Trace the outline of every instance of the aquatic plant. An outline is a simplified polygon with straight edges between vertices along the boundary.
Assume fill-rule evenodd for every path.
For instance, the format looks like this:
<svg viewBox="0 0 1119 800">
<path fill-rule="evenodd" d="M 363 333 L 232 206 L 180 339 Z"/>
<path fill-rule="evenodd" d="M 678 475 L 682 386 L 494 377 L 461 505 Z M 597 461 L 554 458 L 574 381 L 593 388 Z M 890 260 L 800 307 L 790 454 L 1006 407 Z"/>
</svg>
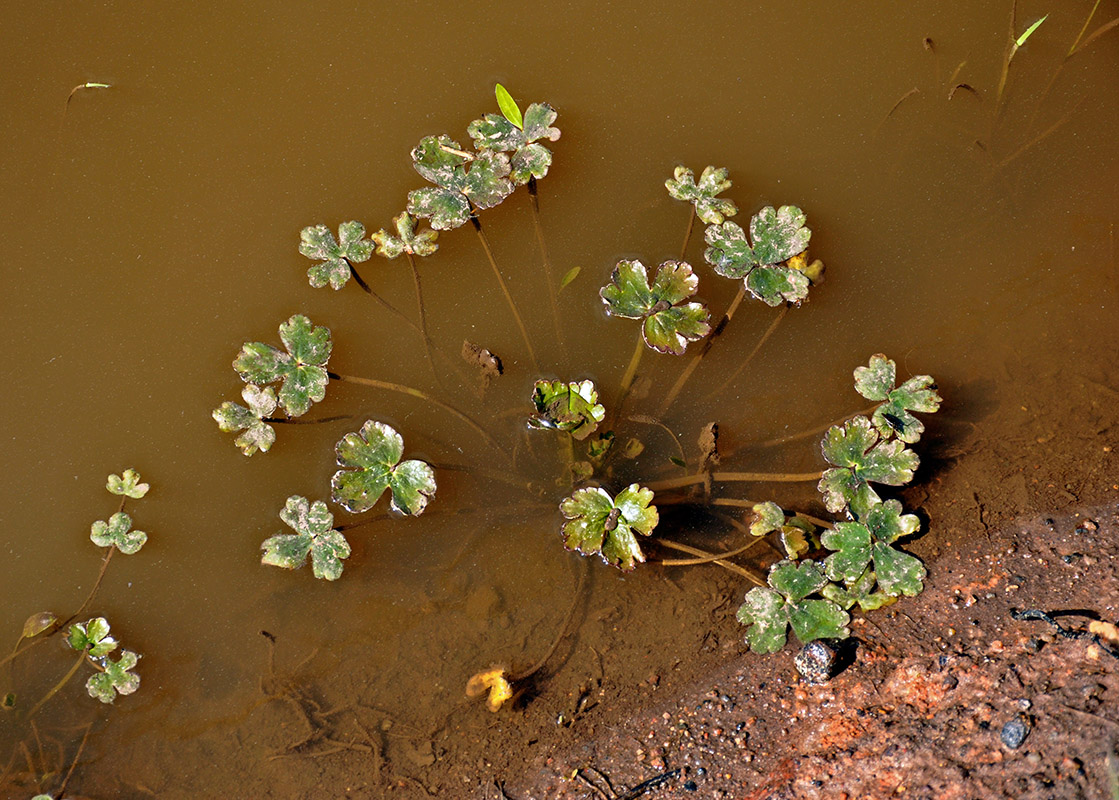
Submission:
<svg viewBox="0 0 1119 800">
<path fill-rule="evenodd" d="M 543 102 L 522 109 L 500 84 L 495 91 L 499 113 L 484 113 L 467 126 L 472 151 L 448 134 L 426 136 L 411 152 L 412 167 L 430 184 L 409 192 L 405 211 L 393 219 L 394 234 L 382 228 L 367 238 L 361 222 L 342 223 L 337 236 L 323 224 L 302 231 L 300 253 L 317 261 L 307 272 L 312 285 L 342 289 L 351 275 L 386 308 L 422 334 L 437 381 L 453 377 L 435 366 L 415 257 L 436 255 L 436 235 L 472 223 L 515 320 L 537 378 L 518 424 L 532 431 L 550 431 L 559 444 L 557 465 L 502 425 L 514 416 L 485 409 L 481 390 L 460 409 L 461 390 L 444 387 L 444 398 L 394 381 L 341 375 L 326 368 L 332 349 L 331 332 L 297 313 L 279 327 L 284 349 L 248 341 L 233 363 L 244 382 L 243 405 L 227 400 L 212 413 L 222 431 L 239 433 L 234 443 L 246 456 L 273 448 L 276 407 L 295 418 L 323 399 L 330 380 L 403 394 L 446 412 L 483 439 L 490 450 L 482 463 L 441 465 L 404 457 L 404 437 L 387 423 L 372 418 L 337 442 L 329 502 L 354 515 L 370 512 L 387 490 L 391 515 L 417 517 L 434 501 L 437 471 L 446 468 L 523 487 L 534 497 L 557 497 L 561 546 L 627 572 L 650 560 L 673 566 L 715 563 L 755 583 L 738 612 L 751 650 L 772 653 L 785 645 L 789 629 L 802 642 L 847 637 L 850 608 L 870 610 L 920 592 L 927 572 L 919 560 L 898 548 L 898 542 L 919 532 L 919 520 L 883 491 L 910 483 L 920 462 L 914 449 L 925 428 L 915 414 L 937 412 L 941 401 L 931 376 L 899 380 L 895 363 L 880 353 L 854 371 L 855 389 L 875 407 L 829 427 L 820 444 L 821 469 L 803 473 L 761 473 L 726 470 L 715 421 L 702 426 L 699 458 L 690 462 L 678 429 L 662 418 L 747 297 L 759 300 L 760 313 L 776 314 L 765 334 L 722 380 L 733 383 L 790 309 L 802 306 L 825 275 L 822 261 L 808 258 L 811 235 L 805 212 L 797 205 L 764 206 L 740 227 L 728 169 L 709 166 L 698 175 L 681 165 L 664 184 L 671 197 L 690 204 L 689 220 L 681 257 L 649 270 L 638 258 L 619 260 L 597 295 L 607 315 L 640 322 L 636 347 L 616 386 L 602 393 L 602 382 L 545 377 L 536 359 L 532 337 L 546 335 L 538 320 L 526 327 L 483 231 L 479 213 L 502 202 L 522 185 L 528 187 L 555 324 L 554 341 L 562 344 L 565 320 L 556 310 L 556 295 L 581 273 L 577 266 L 553 283 L 540 225 L 537 182 L 555 168 L 554 155 L 544 143 L 559 140 L 555 109 Z M 315 577 L 337 580 L 351 549 L 326 502 L 291 494 L 280 517 L 295 532 L 277 534 L 264 541 L 262 563 L 294 569 L 310 559 Z M 717 515 L 721 506 L 752 514 L 745 544 L 723 553 L 709 553 L 665 535 L 658 504 L 700 506 Z M 405 254 L 415 276 L 418 323 L 380 296 L 353 269 L 375 253 L 391 260 Z M 830 520 L 735 496 L 727 489 L 739 483 L 815 482 Z M 684 258 L 695 219 L 706 224 L 702 269 L 739 282 L 737 294 L 715 325 L 708 307 L 696 299 L 702 275 Z M 644 372 L 657 375 L 667 356 L 684 356 L 691 344 L 692 356 L 659 401 L 659 414 L 626 412 L 626 405 L 648 402 L 649 388 L 634 390 L 644 351 L 661 360 Z M 488 694 L 492 711 L 511 699 L 518 676 L 495 666 L 470 678 L 468 694 Z M 489 349 L 466 340 L 462 356 L 483 372 L 485 385 L 501 377 L 503 361 Z M 730 560 L 766 539 L 784 556 L 777 563 L 746 567 Z M 553 471 L 547 480 L 525 478 L 525 458 Z M 646 445 L 649 436 L 669 436 L 676 453 L 665 454 Z M 684 551 L 690 559 L 648 559 L 649 548 Z M 578 300 L 572 288 L 564 300 Z"/>
</svg>

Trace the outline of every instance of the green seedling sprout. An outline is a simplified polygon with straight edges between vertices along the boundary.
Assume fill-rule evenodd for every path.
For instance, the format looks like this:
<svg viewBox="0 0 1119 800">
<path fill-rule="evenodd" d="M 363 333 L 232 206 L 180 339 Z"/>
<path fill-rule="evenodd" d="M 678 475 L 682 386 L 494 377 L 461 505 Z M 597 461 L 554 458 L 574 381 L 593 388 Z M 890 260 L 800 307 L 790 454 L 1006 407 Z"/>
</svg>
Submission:
<svg viewBox="0 0 1119 800">
<path fill-rule="evenodd" d="M 343 534 L 333 527 L 333 519 L 324 502 L 316 500 L 311 504 L 305 497 L 293 495 L 288 498 L 279 516 L 284 523 L 294 530 L 295 534 L 277 534 L 267 539 L 262 545 L 263 555 L 261 560 L 263 564 L 290 569 L 301 567 L 310 554 L 314 578 L 333 581 L 340 577 L 343 570 L 342 560 L 350 555 L 350 547 Z"/>
<path fill-rule="evenodd" d="M 771 653 L 780 650 L 786 643 L 787 631 L 790 627 L 801 642 L 806 643 L 819 639 L 839 639 L 848 637 L 849 615 L 838 604 L 826 599 L 807 599 L 820 591 L 828 584 L 828 579 L 821 567 L 814 561 L 805 561 L 798 564 L 791 561 L 780 561 L 771 568 L 768 577 L 769 588 L 756 587 L 746 594 L 745 601 L 737 611 L 737 620 L 747 627 L 747 642 L 752 650 L 759 653 Z"/>
<path fill-rule="evenodd" d="M 332 499 L 352 513 L 359 513 L 372 509 L 386 489 L 391 489 L 390 510 L 401 515 L 419 516 L 437 489 L 433 468 L 428 463 L 418 460 L 401 461 L 404 450 L 403 439 L 397 431 L 385 423 L 370 420 L 363 425 L 359 433 L 348 433 L 336 446 L 337 463 L 345 469 L 335 472 L 332 481 Z"/>
<path fill-rule="evenodd" d="M 560 504 L 561 513 L 568 521 L 563 524 L 564 543 L 567 550 L 575 550 L 585 555 L 599 554 L 604 562 L 628 572 L 645 559 L 635 534 L 649 536 L 658 523 L 659 517 L 656 507 L 651 505 L 654 496 L 652 491 L 634 482 L 614 498 L 604 489 L 596 487 L 577 490 Z"/>
</svg>

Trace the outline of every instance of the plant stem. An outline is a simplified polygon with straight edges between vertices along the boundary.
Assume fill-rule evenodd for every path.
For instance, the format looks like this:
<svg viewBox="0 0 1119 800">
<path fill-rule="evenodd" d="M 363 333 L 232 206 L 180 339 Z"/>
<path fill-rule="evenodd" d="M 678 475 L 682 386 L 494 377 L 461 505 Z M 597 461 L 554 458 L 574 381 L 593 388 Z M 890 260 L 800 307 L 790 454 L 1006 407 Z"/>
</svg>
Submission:
<svg viewBox="0 0 1119 800">
<path fill-rule="evenodd" d="M 36 712 L 52 697 L 65 686 L 87 658 L 88 648 L 82 650 L 77 661 L 66 674 L 28 713 L 28 718 L 33 717 Z"/>
<path fill-rule="evenodd" d="M 687 380 L 713 345 L 714 341 L 724 330 L 744 298 L 746 291 L 745 281 L 742 281 L 738 292 L 729 307 L 711 333 L 704 341 L 696 355 L 691 359 L 664 399 L 658 412 L 658 416 L 663 416 L 679 394 Z"/>
<path fill-rule="evenodd" d="M 355 418 L 355 415 L 335 415 L 325 417 L 309 419 L 302 418 L 274 417 L 263 417 L 262 421 L 271 424 L 320 424 Z"/>
<path fill-rule="evenodd" d="M 823 475 L 823 471 L 807 473 L 763 473 L 741 472 L 716 472 L 691 475 L 651 482 L 642 485 L 655 492 L 685 487 L 704 483 L 708 480 L 713 480 L 717 482 L 798 482 L 819 481 Z"/>
<path fill-rule="evenodd" d="M 710 397 L 717 395 L 726 389 L 749 364 L 762 347 L 775 331 L 788 312 L 789 306 L 786 304 L 781 310 L 778 315 L 770 325 L 746 358 L 723 383 L 718 389 L 708 395 Z"/>
<path fill-rule="evenodd" d="M 551 262 L 546 247 L 540 215 L 537 185 L 536 178 L 530 176 L 527 186 L 531 204 L 535 233 L 541 252 L 556 338 L 566 352 L 566 346 L 558 308 L 557 289 L 554 279 Z"/>
<path fill-rule="evenodd" d="M 510 682 L 521 681 L 531 676 L 540 670 L 552 656 L 563 639 L 580 603 L 584 599 L 582 591 L 588 570 L 586 559 L 579 559 L 579 576 L 572 597 L 571 604 L 555 638 L 541 659 L 540 659 L 528 669 L 515 675 L 509 677 Z"/>
<path fill-rule="evenodd" d="M 431 345 L 431 339 L 428 333 L 426 310 L 424 302 L 420 277 L 414 254 L 409 251 L 405 253 L 411 272 L 416 293 L 417 305 L 420 322 L 420 327 L 425 344 L 427 355 L 433 374 L 436 374 Z"/>
<path fill-rule="evenodd" d="M 764 538 L 758 537 L 752 541 L 738 548 L 718 554 L 714 554 L 706 556 L 687 559 L 661 559 L 658 563 L 667 566 L 688 566 L 716 562 L 722 559 L 727 559 L 746 552 L 764 542 Z"/>
<path fill-rule="evenodd" d="M 404 394 L 423 400 L 446 411 L 467 424 L 484 438 L 490 446 L 502 453 L 508 455 L 507 451 L 474 419 L 457 409 L 420 390 L 410 387 L 385 381 L 344 375 L 328 371 L 328 375 L 331 379 L 342 382 L 347 382 Z"/>
<path fill-rule="evenodd" d="M 684 464 L 683 469 L 687 468 L 686 464 L 687 460 L 683 447 L 678 437 L 671 428 L 658 419 L 650 416 L 642 415 L 633 415 L 628 417 L 628 421 L 657 426 L 667 432 L 673 440 L 678 450 L 680 459 Z"/>
<path fill-rule="evenodd" d="M 113 554 L 116 550 L 116 546 L 110 546 L 106 554 L 103 559 L 102 564 L 94 585 L 82 605 L 68 618 L 58 626 L 56 630 L 62 630 L 81 614 L 92 601 L 106 573 L 107 568 Z M 123 509 L 124 502 L 122 498 L 120 506 Z"/>
<path fill-rule="evenodd" d="M 643 336 L 639 330 L 637 340 L 637 344 L 625 371 L 621 381 L 616 415 L 620 415 L 625 401 L 628 395 L 636 376 L 637 370 L 643 354 L 646 349 Z"/>
<path fill-rule="evenodd" d="M 78 749 L 62 783 L 57 792 L 59 798 L 65 797 L 65 792 L 78 762 L 86 744 L 93 726 L 93 722 L 90 722 L 87 726 L 84 734 Z"/>
<path fill-rule="evenodd" d="M 657 538 L 656 542 L 669 548 L 703 558 L 710 558 L 712 562 L 730 571 L 745 577 L 757 585 L 764 587 L 768 584 L 754 572 L 726 560 L 720 555 L 711 553 L 686 545 L 662 538 Z"/>
<path fill-rule="evenodd" d="M 877 403 L 847 415 L 839 419 L 813 428 L 809 430 L 783 436 L 760 442 L 755 442 L 744 445 L 753 448 L 768 448 L 783 445 L 793 441 L 808 438 L 826 431 L 832 427 L 843 423 L 858 416 L 871 414 L 881 403 Z"/>
<path fill-rule="evenodd" d="M 682 246 L 681 248 L 679 260 L 684 262 L 685 258 L 686 252 L 693 230 L 696 217 L 696 208 L 693 202 L 691 205 L 691 209 Z"/>
<path fill-rule="evenodd" d="M 539 372 L 539 366 L 526 327 L 497 264 L 487 238 L 482 228 L 480 220 L 472 208 L 470 219 L 501 288 L 506 301 L 512 313 L 526 347 L 534 371 Z"/>
</svg>

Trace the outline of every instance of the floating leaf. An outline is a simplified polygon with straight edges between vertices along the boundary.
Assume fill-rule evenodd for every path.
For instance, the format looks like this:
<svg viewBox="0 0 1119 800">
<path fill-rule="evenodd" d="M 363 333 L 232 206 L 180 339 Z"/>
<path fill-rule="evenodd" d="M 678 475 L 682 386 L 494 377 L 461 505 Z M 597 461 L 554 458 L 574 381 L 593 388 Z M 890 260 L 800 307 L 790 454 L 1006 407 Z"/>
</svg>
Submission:
<svg viewBox="0 0 1119 800">
<path fill-rule="evenodd" d="M 869 486 L 870 482 L 896 486 L 908 483 L 919 463 L 916 453 L 905 448 L 903 442 L 882 440 L 867 417 L 855 417 L 843 425 L 830 427 L 820 445 L 825 459 L 837 467 L 826 471 L 818 485 L 819 491 L 824 494 L 825 506 L 834 514 L 848 507 L 856 519 L 861 519 L 880 498 Z"/>
<path fill-rule="evenodd" d="M 763 266 L 752 270 L 746 279 L 746 286 L 753 296 L 774 308 L 784 302 L 791 303 L 798 303 L 807 297 L 810 284 L 808 277 L 803 273 L 791 268 L 782 266 Z"/>
<path fill-rule="evenodd" d="M 670 195 L 677 200 L 693 202 L 697 217 L 707 224 L 718 224 L 737 214 L 738 208 L 731 200 L 715 196 L 729 189 L 732 185 L 726 168 L 706 167 L 701 174 L 699 182 L 695 182 L 694 173 L 684 166 L 676 166 L 673 178 L 666 180 L 665 185 Z"/>
<path fill-rule="evenodd" d="M 560 509 L 567 521 L 562 525 L 566 548 L 586 555 L 599 554 L 606 563 L 628 572 L 645 559 L 634 533 L 649 536 L 659 519 L 656 507 L 650 505 L 654 495 L 652 491 L 633 483 L 613 499 L 605 490 L 596 487 L 577 490 L 560 504 Z"/>
<path fill-rule="evenodd" d="M 926 570 L 918 559 L 889 546 L 899 537 L 913 534 L 919 528 L 919 520 L 913 515 L 903 515 L 899 501 L 892 500 L 872 506 L 865 515 L 865 522 L 836 522 L 835 529 L 824 533 L 821 538 L 824 547 L 835 552 L 824 560 L 827 574 L 832 580 L 842 580 L 849 585 L 857 582 L 873 561 L 879 587 L 889 596 L 920 594 Z"/>
<path fill-rule="evenodd" d="M 432 255 L 439 249 L 436 243 L 438 231 L 429 229 L 416 234 L 417 221 L 407 212 L 402 212 L 392 220 L 397 232 L 396 237 L 382 229 L 370 235 L 376 246 L 376 254 L 389 259 L 393 259 L 404 253 L 425 257 Z"/>
<path fill-rule="evenodd" d="M 510 152 L 510 176 L 517 185 L 525 184 L 533 177 L 539 179 L 545 177 L 552 160 L 552 154 L 546 147 L 538 143 L 541 138 L 556 142 L 560 137 L 560 131 L 552 126 L 558 114 L 549 104 L 535 103 L 528 107 L 523 118 L 523 126 L 510 118 L 502 107 L 504 116 L 487 114 L 481 119 L 473 121 L 467 129 L 478 151 Z"/>
<path fill-rule="evenodd" d="M 400 461 L 404 450 L 403 439 L 397 431 L 387 424 L 370 420 L 365 422 L 359 433 L 347 433 L 336 445 L 337 464 L 351 468 L 337 471 L 332 478 L 332 499 L 352 513 L 360 513 L 373 507 L 387 488 L 391 489 L 392 497 L 390 506 L 393 512 L 417 516 L 422 513 L 436 489 L 434 471 L 427 463 L 417 460 Z"/>
<path fill-rule="evenodd" d="M 919 440 L 925 428 L 923 423 L 910 412 L 932 413 L 938 410 L 942 401 L 936 391 L 937 387 L 932 377 L 927 375 L 915 376 L 896 388 L 896 364 L 881 353 L 871 356 L 868 367 L 859 367 L 854 371 L 855 387 L 860 394 L 870 400 L 883 403 L 873 412 L 872 422 L 884 439 L 896 435 L 901 441 L 912 444 Z"/>
<path fill-rule="evenodd" d="M 314 402 L 324 399 L 328 377 L 325 365 L 330 357 L 332 346 L 329 328 L 315 327 L 305 315 L 294 315 L 279 326 L 280 336 L 287 353 L 270 345 L 258 342 L 246 343 L 232 364 L 245 382 L 260 385 L 283 381 L 277 396 L 279 404 L 290 417 L 297 417 L 306 412 Z"/>
<path fill-rule="evenodd" d="M 73 650 L 80 651 L 86 651 L 90 657 L 97 658 L 104 656 L 113 651 L 118 645 L 117 640 L 110 635 L 110 626 L 104 617 L 92 618 L 84 623 L 76 623 L 71 626 L 67 639 L 68 643 Z"/>
<path fill-rule="evenodd" d="M 262 389 L 251 382 L 241 392 L 247 408 L 231 401 L 226 401 L 211 414 L 223 432 L 243 431 L 233 442 L 247 456 L 252 456 L 256 451 L 267 452 L 275 441 L 275 430 L 264 421 L 275 412 L 277 401 L 275 391 L 270 387 Z"/>
<path fill-rule="evenodd" d="M 495 94 L 499 108 L 506 119 L 517 128 L 523 128 L 523 118 L 519 107 L 509 92 L 499 83 L 495 85 Z"/>
<path fill-rule="evenodd" d="M 466 695 L 471 698 L 479 696 L 488 690 L 487 707 L 491 712 L 497 712 L 505 702 L 511 699 L 513 695 L 512 687 L 505 675 L 505 669 L 501 667 L 495 667 L 475 674 L 469 679 L 466 688 Z"/>
<path fill-rule="evenodd" d="M 299 252 L 306 257 L 321 262 L 309 268 L 307 273 L 311 287 L 320 288 L 329 284 L 335 290 L 341 289 L 351 278 L 351 264 L 364 262 L 370 258 L 374 249 L 374 243 L 365 239 L 365 226 L 354 220 L 339 225 L 339 236 L 337 240 L 327 226 L 321 224 L 307 227 L 301 230 Z"/>
<path fill-rule="evenodd" d="M 39 612 L 32 615 L 26 620 L 22 631 L 21 638 L 32 638 L 49 629 L 53 629 L 57 625 L 59 620 L 57 616 L 51 612 Z"/>
<path fill-rule="evenodd" d="M 553 429 L 570 433 L 577 440 L 583 440 L 596 430 L 598 425 L 605 417 L 605 408 L 597 402 L 598 398 L 594 383 L 589 380 L 567 383 L 560 381 L 539 380 L 535 384 L 532 400 L 537 412 L 527 421 L 530 427 L 538 429 Z"/>
<path fill-rule="evenodd" d="M 287 499 L 285 507 L 280 513 L 280 519 L 297 533 L 293 534 L 276 534 L 261 544 L 264 551 L 261 563 L 289 569 L 301 567 L 310 552 L 314 577 L 335 580 L 341 575 L 343 568 L 341 561 L 350 555 L 350 547 L 343 534 L 333 528 L 333 518 L 323 501 L 309 503 L 305 497 L 294 495 Z"/>
<path fill-rule="evenodd" d="M 140 677 L 130 671 L 137 665 L 140 655 L 128 650 L 123 650 L 118 661 L 114 662 L 107 658 L 102 661 L 103 672 L 96 673 L 87 680 L 86 687 L 89 695 L 107 704 L 113 702 L 117 694 L 126 695 L 134 693 L 140 686 Z"/>
<path fill-rule="evenodd" d="M 461 150 L 459 144 L 444 135 L 437 137 L 426 137 L 412 152 L 414 166 L 420 174 L 435 185 L 409 192 L 407 211 L 416 216 L 430 219 L 432 227 L 438 230 L 458 228 L 470 218 L 471 204 L 483 209 L 495 206 L 511 193 L 514 187 L 508 177 L 510 170 L 509 157 L 503 153 L 486 150 L 475 156 Z"/>
<path fill-rule="evenodd" d="M 754 519 L 750 526 L 750 533 L 755 536 L 763 536 L 782 527 L 785 522 L 785 515 L 783 510 L 775 503 L 770 500 L 753 505 Z"/>
<path fill-rule="evenodd" d="M 138 552 L 147 541 L 147 534 L 138 530 L 130 530 L 132 521 L 129 515 L 123 512 L 119 512 L 112 515 L 107 523 L 103 521 L 95 521 L 91 527 L 91 540 L 99 547 L 116 547 L 122 554 L 129 555 Z"/>
<path fill-rule="evenodd" d="M 798 303 L 806 297 L 810 283 L 808 276 L 794 266 L 778 266 L 806 250 L 811 233 L 804 225 L 805 217 L 802 211 L 794 206 L 784 206 L 777 210 L 766 206 L 751 219 L 749 241 L 744 230 L 734 222 L 727 221 L 707 228 L 705 236 L 708 245 L 704 257 L 720 275 L 734 279 L 744 279 L 751 294 L 772 306 L 785 302 Z"/>
<path fill-rule="evenodd" d="M 773 653 L 784 647 L 790 625 L 799 640 L 804 643 L 823 638 L 847 638 L 849 615 L 832 601 L 823 599 L 805 599 L 810 595 L 820 591 L 829 581 L 817 562 L 807 561 L 798 565 L 790 561 L 780 561 L 771 568 L 768 578 L 769 588 L 757 587 L 748 592 L 736 615 L 740 623 L 747 626 L 747 641 L 751 649 L 759 653 Z"/>
<path fill-rule="evenodd" d="M 643 320 L 642 335 L 648 346 L 662 353 L 683 354 L 688 343 L 702 338 L 710 332 L 708 308 L 698 302 L 684 302 L 696 293 L 698 278 L 685 262 L 667 261 L 661 264 L 652 285 L 649 284 L 646 268 L 639 260 L 618 262 L 612 274 L 611 282 L 599 291 L 609 315 Z"/>
<path fill-rule="evenodd" d="M 108 476 L 106 488 L 111 494 L 137 499 L 143 498 L 149 490 L 149 484 L 140 482 L 140 475 L 134 469 L 125 469 L 121 477 L 114 474 Z"/>
</svg>

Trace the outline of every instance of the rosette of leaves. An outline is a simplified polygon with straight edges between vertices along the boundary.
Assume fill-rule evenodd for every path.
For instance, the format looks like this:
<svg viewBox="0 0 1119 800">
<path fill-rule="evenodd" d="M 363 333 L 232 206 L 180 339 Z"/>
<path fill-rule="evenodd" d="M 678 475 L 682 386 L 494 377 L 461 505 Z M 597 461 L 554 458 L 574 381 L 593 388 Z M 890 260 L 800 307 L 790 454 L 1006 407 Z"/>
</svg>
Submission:
<svg viewBox="0 0 1119 800">
<path fill-rule="evenodd" d="M 106 619 L 101 617 L 91 619 L 84 623 L 76 623 L 71 626 L 67 639 L 69 646 L 76 651 L 85 651 L 90 658 L 100 658 L 113 651 L 118 645 L 117 640 L 110 635 L 110 626 Z"/>
<path fill-rule="evenodd" d="M 407 212 L 403 212 L 392 220 L 397 233 L 395 236 L 382 229 L 372 234 L 370 238 L 375 243 L 377 255 L 393 260 L 403 253 L 426 257 L 435 253 L 438 248 L 436 241 L 439 232 L 429 229 L 416 233 L 417 221 Z"/>
<path fill-rule="evenodd" d="M 527 420 L 530 427 L 538 429 L 551 429 L 570 433 L 573 438 L 582 441 L 593 433 L 605 416 L 605 408 L 597 402 L 598 398 L 594 383 L 589 380 L 574 382 L 540 380 L 535 383 L 532 400 L 537 412 Z"/>
<path fill-rule="evenodd" d="M 307 227 L 301 230 L 299 252 L 306 257 L 320 262 L 309 268 L 307 273 L 311 287 L 320 288 L 328 285 L 339 291 L 349 280 L 352 274 L 351 264 L 367 261 L 374 251 L 374 243 L 364 238 L 366 230 L 362 222 L 350 221 L 340 224 L 337 240 L 327 226 L 321 224 Z"/>
<path fill-rule="evenodd" d="M 305 413 L 313 403 L 321 401 L 325 396 L 325 389 L 329 379 L 325 366 L 333 349 L 329 328 L 314 326 L 306 316 L 296 314 L 279 326 L 280 337 L 285 347 L 284 352 L 271 345 L 259 342 L 246 342 L 232 364 L 245 382 L 261 386 L 281 381 L 277 401 L 289 417 L 296 417 Z"/>
<path fill-rule="evenodd" d="M 106 704 L 114 702 L 117 694 L 126 695 L 134 693 L 140 687 L 140 677 L 131 671 L 136 665 L 140 657 L 137 653 L 127 650 L 122 650 L 120 658 L 115 662 L 106 657 L 98 660 L 103 671 L 90 676 L 86 683 L 87 692 L 91 696 Z"/>
<path fill-rule="evenodd" d="M 612 273 L 611 282 L 599 291 L 609 315 L 642 320 L 642 334 L 646 345 L 659 352 L 681 355 L 689 342 L 698 340 L 710 333 L 708 309 L 701 302 L 685 302 L 696 293 L 698 278 L 686 262 L 666 261 L 660 265 L 653 283 L 649 283 L 646 267 L 638 260 L 621 260 Z"/>
<path fill-rule="evenodd" d="M 122 475 L 110 474 L 107 479 L 106 489 L 112 494 L 133 499 L 142 499 L 150 489 L 149 484 L 141 482 L 139 473 L 130 468 L 123 471 Z"/>
<path fill-rule="evenodd" d="M 628 572 L 645 559 L 635 534 L 648 536 L 659 522 L 659 516 L 656 507 L 650 505 L 654 495 L 652 491 L 634 482 L 614 498 L 606 491 L 597 487 L 579 489 L 560 503 L 560 510 L 567 521 L 563 526 L 566 550 L 576 550 L 585 555 L 599 554 L 606 563 Z"/>
<path fill-rule="evenodd" d="M 721 276 L 743 280 L 751 294 L 771 306 L 777 306 L 783 302 L 798 303 L 807 297 L 810 282 L 808 276 L 794 267 L 781 264 L 806 250 L 811 234 L 805 225 L 806 217 L 797 206 L 783 206 L 776 210 L 768 205 L 751 218 L 749 238 L 739 225 L 730 220 L 708 227 L 704 236 L 708 245 L 704 257 Z"/>
<path fill-rule="evenodd" d="M 262 563 L 289 569 L 301 567 L 310 553 L 314 577 L 335 580 L 343 573 L 342 560 L 350 555 L 351 549 L 343 534 L 333 528 L 333 517 L 322 500 L 311 503 L 303 496 L 293 495 L 288 498 L 284 508 L 279 515 L 282 521 L 293 530 L 295 534 L 276 534 L 263 542 Z"/>
<path fill-rule="evenodd" d="M 458 143 L 445 135 L 425 137 L 412 152 L 413 165 L 419 174 L 435 185 L 412 191 L 408 196 L 407 211 L 415 216 L 430 219 L 432 227 L 438 230 L 455 229 L 469 221 L 472 205 L 483 209 L 495 206 L 512 193 L 514 186 L 508 177 L 510 170 L 510 160 L 506 154 L 487 150 L 475 155 L 462 151 Z"/>
<path fill-rule="evenodd" d="M 813 561 L 804 561 L 799 564 L 786 560 L 773 565 L 768 576 L 769 588 L 757 587 L 746 594 L 745 601 L 737 611 L 737 620 L 747 627 L 747 642 L 752 650 L 759 653 L 773 653 L 784 647 L 789 627 L 802 643 L 825 638 L 847 638 L 849 615 L 835 603 L 826 599 L 807 599 L 810 595 L 820 592 L 828 583 L 828 579 L 820 565 Z"/>
<path fill-rule="evenodd" d="M 864 398 L 881 403 L 875 410 L 871 418 L 872 422 L 883 438 L 895 436 L 902 441 L 911 444 L 917 442 L 924 430 L 924 424 L 910 412 L 932 413 L 938 411 L 942 400 L 936 391 L 937 387 L 932 377 L 928 375 L 921 375 L 910 378 L 900 386 L 896 386 L 896 364 L 881 353 L 870 357 L 869 366 L 856 368 L 854 372 L 855 388 Z"/>
<path fill-rule="evenodd" d="M 821 541 L 824 547 L 835 552 L 824 560 L 826 572 L 831 580 L 842 581 L 849 586 L 855 586 L 872 565 L 878 586 L 885 594 L 894 597 L 901 595 L 913 596 L 922 592 L 926 569 L 918 559 L 891 546 L 900 537 L 911 535 L 917 531 L 920 523 L 915 515 L 902 513 L 901 502 L 891 500 L 871 506 L 862 522 L 840 522 L 835 524 L 835 528 L 822 534 Z"/>
<path fill-rule="evenodd" d="M 734 202 L 726 198 L 716 197 L 732 186 L 727 169 L 708 166 L 704 169 L 697 183 L 692 170 L 681 165 L 675 168 L 673 178 L 666 180 L 665 185 L 670 195 L 675 199 L 693 203 L 697 217 L 708 225 L 718 225 L 739 212 Z"/>
<path fill-rule="evenodd" d="M 273 414 L 277 406 L 276 392 L 270 387 L 262 388 L 250 383 L 244 387 L 242 394 L 246 407 L 231 401 L 224 401 L 221 406 L 212 412 L 212 416 L 223 432 L 242 431 L 233 441 L 245 456 L 251 456 L 256 452 L 267 452 L 275 441 L 275 431 L 265 420 Z"/>
<path fill-rule="evenodd" d="M 149 538 L 145 532 L 138 530 L 131 530 L 132 521 L 130 516 L 123 512 L 117 512 L 110 517 L 108 522 L 98 520 L 92 524 L 90 537 L 93 543 L 99 547 L 114 547 L 127 556 L 139 551 Z"/>
<path fill-rule="evenodd" d="M 346 434 L 336 445 L 337 464 L 346 468 L 335 473 L 332 480 L 332 499 L 352 513 L 361 513 L 373 507 L 387 488 L 391 490 L 391 511 L 415 517 L 422 513 L 437 487 L 434 472 L 430 465 L 420 460 L 401 461 L 405 445 L 400 434 L 387 424 L 370 420 L 365 422 L 359 432 Z"/>
<path fill-rule="evenodd" d="M 901 486 L 912 480 L 914 471 L 919 464 L 918 456 L 901 441 L 882 439 L 868 418 L 859 416 L 847 421 L 842 427 L 834 426 L 828 430 L 820 445 L 825 459 L 836 467 L 826 470 L 818 484 L 828 510 L 835 513 L 848 509 L 855 519 L 863 522 L 869 510 L 881 500 L 869 483 Z"/>
<path fill-rule="evenodd" d="M 476 149 L 510 153 L 511 179 L 518 185 L 526 184 L 532 178 L 541 179 L 546 176 L 552 160 L 552 153 L 539 140 L 557 141 L 562 133 L 552 125 L 557 117 L 557 112 L 547 103 L 532 103 L 522 115 L 513 98 L 498 84 L 497 93 L 502 114 L 487 114 L 469 124 L 468 131 Z"/>
</svg>

